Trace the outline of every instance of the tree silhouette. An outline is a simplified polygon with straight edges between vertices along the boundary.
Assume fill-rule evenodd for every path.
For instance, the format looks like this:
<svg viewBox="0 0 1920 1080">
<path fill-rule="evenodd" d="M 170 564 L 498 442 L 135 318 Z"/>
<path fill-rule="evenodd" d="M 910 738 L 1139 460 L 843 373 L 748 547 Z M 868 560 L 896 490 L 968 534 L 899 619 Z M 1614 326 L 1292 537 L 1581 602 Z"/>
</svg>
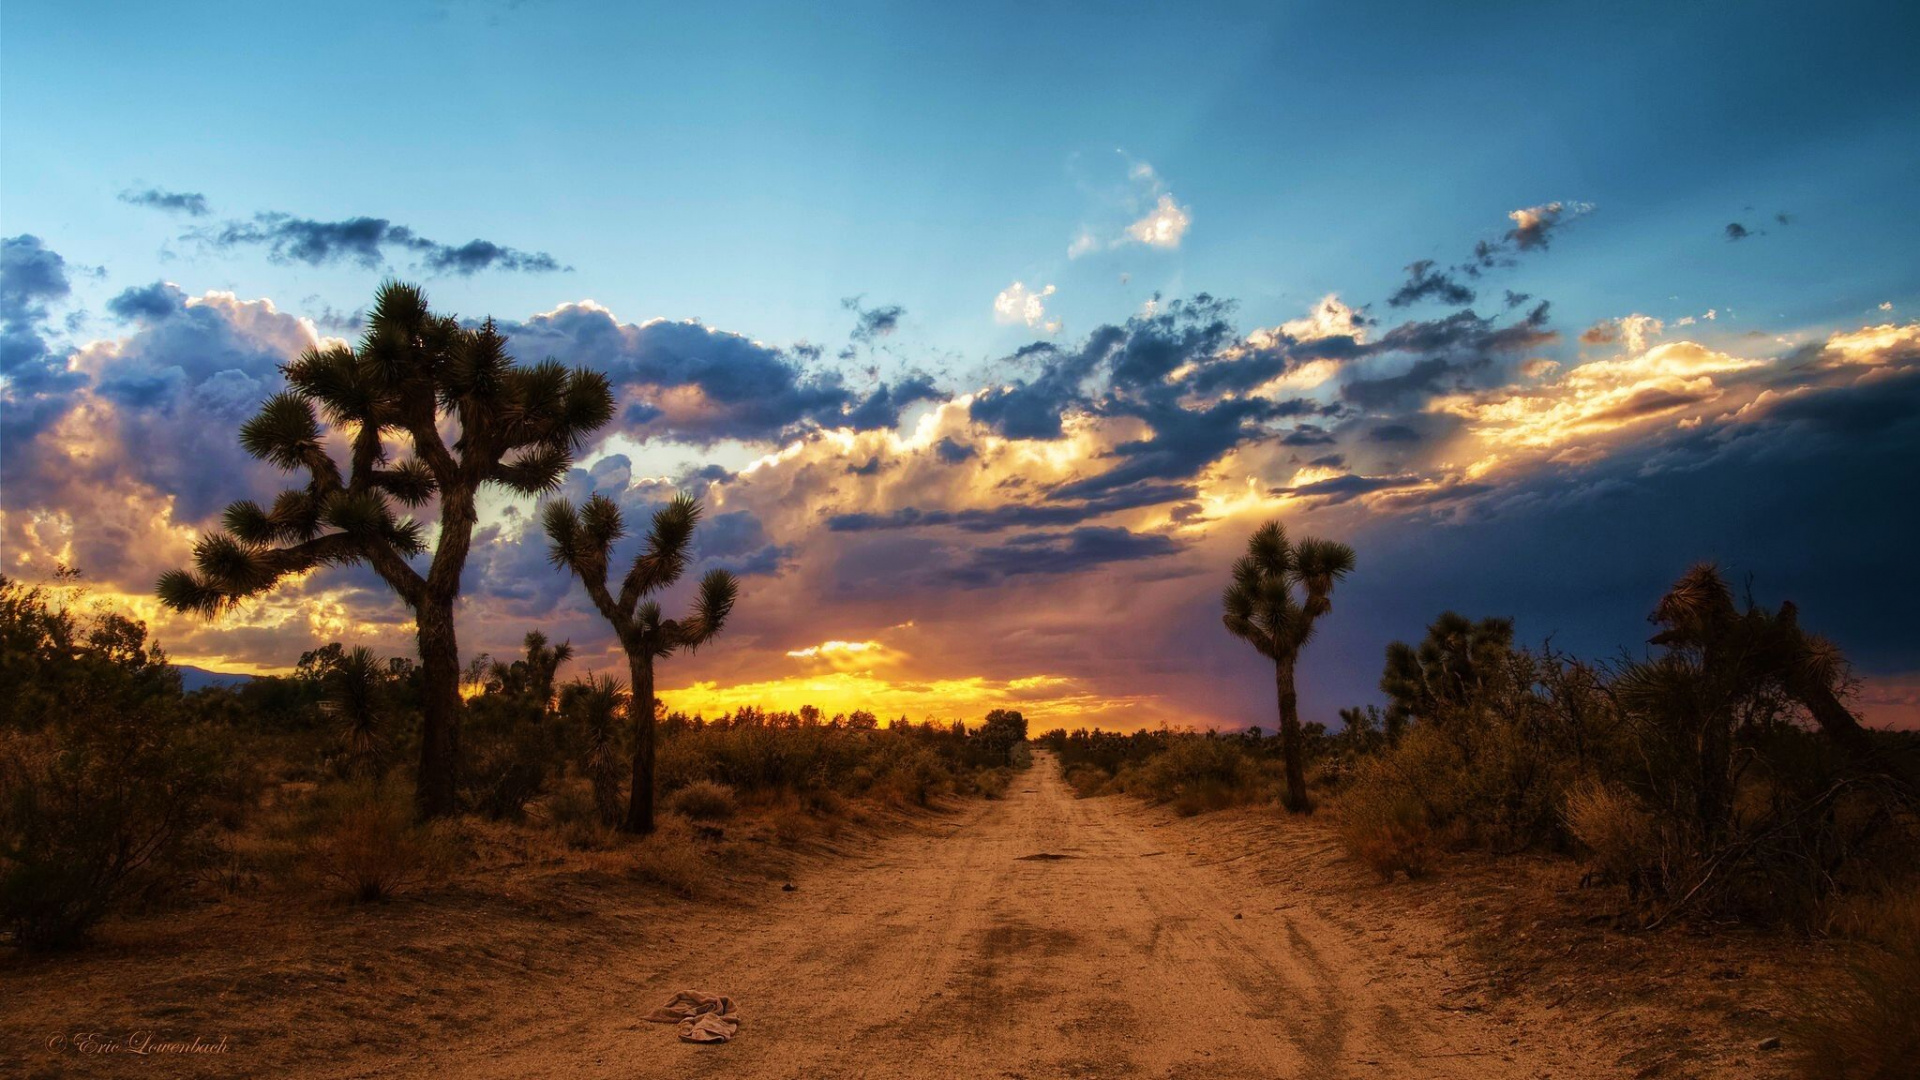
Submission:
<svg viewBox="0 0 1920 1080">
<path fill-rule="evenodd" d="M 380 286 L 360 346 L 312 348 L 284 368 L 289 388 L 269 399 L 239 433 L 246 451 L 287 471 L 306 473 L 306 484 L 283 491 L 267 509 L 249 500 L 232 503 L 224 515 L 225 530 L 203 537 L 194 548 L 194 569 L 169 571 L 156 584 L 161 600 L 174 609 L 214 616 L 275 587 L 284 576 L 330 565 L 367 563 L 414 612 L 424 691 L 421 748 L 416 793 L 418 814 L 425 819 L 454 811 L 459 750 L 460 666 L 453 613 L 477 515 L 476 494 L 489 482 L 522 494 L 544 493 L 560 483 L 584 437 L 611 419 L 614 401 L 605 375 L 548 361 L 526 367 L 515 362 L 490 320 L 477 329 L 431 312 L 419 288 L 390 282 Z M 425 575 L 407 561 L 429 550 L 423 525 L 401 514 L 437 500 L 438 526 Z M 349 462 L 344 472 L 328 450 L 321 416 L 348 440 Z M 411 452 L 394 462 L 386 444 L 388 435 L 405 440 Z"/>
<path fill-rule="evenodd" d="M 621 767 L 619 756 L 619 723 L 630 697 L 625 687 L 611 676 L 589 676 L 585 680 L 569 684 L 561 694 L 561 707 L 564 714 L 579 727 L 584 750 L 583 766 L 590 782 L 598 818 L 602 824 L 610 827 L 619 823 L 622 814 L 618 798 Z"/>
<path fill-rule="evenodd" d="M 594 494 L 579 510 L 563 499 L 549 504 L 543 516 L 552 562 L 580 579 L 596 608 L 613 627 L 629 660 L 631 693 L 629 711 L 635 731 L 631 793 L 623 830 L 641 834 L 652 833 L 656 710 L 654 662 L 683 649 L 690 652 L 719 634 L 736 600 L 739 585 L 733 575 L 721 570 L 710 571 L 701 581 L 692 614 L 681 620 L 662 619 L 658 602 L 648 598 L 678 581 L 688 566 L 690 541 L 702 512 L 699 502 L 682 493 L 655 512 L 645 548 L 636 556 L 615 597 L 607 586 L 608 562 L 613 544 L 626 534 L 620 509 L 606 497 Z"/>
<path fill-rule="evenodd" d="M 1726 765 L 1737 720 L 1727 702 L 1774 692 L 1800 705 L 1828 738 L 1859 765 L 1889 777 L 1906 800 L 1920 798 L 1910 777 L 1883 754 L 1840 697 L 1849 673 L 1846 660 L 1834 643 L 1800 628 L 1797 607 L 1789 600 L 1772 612 L 1750 601 L 1742 612 L 1716 564 L 1700 563 L 1689 569 L 1662 598 L 1648 619 L 1662 628 L 1649 642 L 1668 648 L 1665 656 L 1630 669 L 1618 688 L 1622 697 L 1649 711 L 1690 716 L 1703 773 L 1698 788 L 1702 820 L 1721 820 L 1732 796 Z"/>
<path fill-rule="evenodd" d="M 354 775 L 377 777 L 382 772 L 388 740 L 384 731 L 388 718 L 391 669 L 379 659 L 371 648 L 359 646 L 342 653 L 327 675 L 319 709 L 338 724 L 346 750 L 348 771 Z"/>
<path fill-rule="evenodd" d="M 1333 586 L 1353 569 L 1356 553 L 1343 543 L 1310 538 L 1292 544 L 1278 521 L 1270 521 L 1259 527 L 1249 539 L 1247 553 L 1234 563 L 1232 582 L 1223 593 L 1224 623 L 1231 632 L 1244 639 L 1275 664 L 1282 746 L 1287 782 L 1286 807 L 1296 813 L 1311 811 L 1305 788 L 1302 732 L 1297 711 L 1295 670 L 1300 649 L 1311 639 L 1316 619 L 1330 611 Z M 1296 600 L 1296 588 L 1304 595 Z"/>
<path fill-rule="evenodd" d="M 1426 637 L 1417 648 L 1397 641 L 1388 644 L 1380 689 L 1390 697 L 1386 721 L 1397 729 L 1411 720 L 1431 721 L 1449 706 L 1463 706 L 1475 699 L 1488 677 L 1512 649 L 1513 621 L 1505 618 L 1484 618 L 1477 623 L 1449 610 L 1429 625 Z"/>
<path fill-rule="evenodd" d="M 536 630 L 528 633 L 524 639 L 525 658 L 510 662 L 494 660 L 487 666 L 486 683 L 489 692 L 496 692 L 537 705 L 542 715 L 552 710 L 557 669 L 573 658 L 574 650 L 569 641 L 553 647 L 544 633 Z"/>
</svg>

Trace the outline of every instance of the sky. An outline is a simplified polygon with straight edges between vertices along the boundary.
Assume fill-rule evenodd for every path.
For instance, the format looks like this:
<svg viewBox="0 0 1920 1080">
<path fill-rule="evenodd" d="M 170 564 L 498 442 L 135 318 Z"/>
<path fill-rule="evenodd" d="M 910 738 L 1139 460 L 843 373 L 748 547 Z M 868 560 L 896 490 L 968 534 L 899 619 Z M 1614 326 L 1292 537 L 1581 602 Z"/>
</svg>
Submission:
<svg viewBox="0 0 1920 1080">
<path fill-rule="evenodd" d="M 333 639 L 410 652 L 408 613 L 365 569 L 317 571 L 212 624 L 160 611 L 150 590 L 236 498 L 270 498 L 288 479 L 241 453 L 234 434 L 303 348 L 353 338 L 381 280 L 418 281 L 439 310 L 499 320 L 516 354 L 608 371 L 620 406 L 554 498 L 609 494 L 637 521 L 676 490 L 706 502 L 696 565 L 742 574 L 743 599 L 720 641 L 660 668 L 668 704 L 709 714 L 747 704 L 966 720 L 1014 706 L 1040 726 L 1273 725 L 1271 669 L 1219 622 L 1228 566 L 1261 520 L 1353 544 L 1359 560 L 1301 661 L 1304 718 L 1373 700 L 1386 643 L 1417 638 L 1440 611 L 1514 616 L 1520 638 L 1601 659 L 1640 656 L 1661 588 L 1705 558 L 1764 604 L 1790 599 L 1855 662 L 1856 707 L 1872 721 L 1920 726 L 1920 628 L 1905 614 L 1920 585 L 1911 545 L 1920 409 L 1920 9 L 1901 4 L 1063 5 L 597 5 L 554 2 L 305 6 L 6 4 L 0 21 L 0 573 L 34 582 L 75 564 L 98 595 L 138 611 L 179 661 L 221 671 L 274 672 Z M 622 669 L 611 634 L 546 555 L 534 498 L 487 495 L 459 616 L 463 652 L 510 655 L 530 628 L 575 642 L 577 671 Z"/>
</svg>

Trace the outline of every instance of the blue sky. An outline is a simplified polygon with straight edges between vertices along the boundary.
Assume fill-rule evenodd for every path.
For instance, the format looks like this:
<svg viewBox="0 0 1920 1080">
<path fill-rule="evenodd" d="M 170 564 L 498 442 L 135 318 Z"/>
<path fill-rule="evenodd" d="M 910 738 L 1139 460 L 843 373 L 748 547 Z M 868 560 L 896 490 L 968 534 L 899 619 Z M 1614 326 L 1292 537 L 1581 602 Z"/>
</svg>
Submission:
<svg viewBox="0 0 1920 1080">
<path fill-rule="evenodd" d="M 714 486 L 772 572 L 737 668 L 724 653 L 692 669 L 703 681 L 781 693 L 807 617 L 854 641 L 899 628 L 848 560 L 949 559 L 953 573 L 915 602 L 946 637 L 989 624 L 1026 643 L 1050 621 L 1009 615 L 1035 584 L 1097 637 L 1120 618 L 1099 594 L 1141 588 L 1183 640 L 1210 619 L 1211 567 L 1261 514 L 1369 539 L 1398 561 L 1355 589 L 1364 609 L 1331 638 L 1353 655 L 1317 704 L 1331 707 L 1370 694 L 1380 645 L 1445 606 L 1520 614 L 1523 637 L 1565 632 L 1594 652 L 1632 644 L 1650 595 L 1694 558 L 1716 554 L 1806 597 L 1829 593 L 1844 645 L 1920 714 L 1919 640 L 1874 618 L 1875 597 L 1832 568 L 1844 533 L 1888 581 L 1913 581 L 1888 544 L 1903 513 L 1884 488 L 1920 454 L 1902 381 L 1920 289 L 1920 8 L 1905 4 L 1035 5 L 642 6 L 563 3 L 163 6 L 9 3 L 0 18 L 0 226 L 19 275 L 6 318 L 50 359 L 46 417 L 189 418 L 187 405 L 115 397 L 121 368 L 182 373 L 202 405 L 213 386 L 270 389 L 274 359 L 364 305 L 384 274 L 424 281 L 440 308 L 513 322 L 524 345 L 615 369 L 636 412 L 585 464 L 619 453 L 656 476 L 710 459 L 733 469 L 788 447 L 786 459 Z M 1090 387 L 1063 375 L 1104 326 L 1164 345 L 1177 326 L 1141 323 L 1201 293 L 1225 300 L 1235 336 L 1293 324 L 1331 296 L 1363 326 L 1335 376 L 1306 377 L 1323 330 L 1288 330 L 1266 396 L 1298 393 L 1293 413 L 1168 412 L 1184 368 L 1149 388 L 1089 357 Z M 1006 533 L 1001 559 L 1050 552 L 1023 572 L 982 576 L 965 530 L 834 534 L 849 548 L 819 547 L 823 521 L 910 509 L 989 510 L 994 499 L 1070 500 L 1114 460 L 1149 464 L 1118 510 L 1080 503 L 1072 532 Z M 23 522 L 105 512 L 72 485 L 41 484 L 75 438 L 37 420 L 6 446 L 8 538 L 17 557 L 57 549 Z M 593 317 L 535 318 L 589 299 L 611 312 L 607 325 L 693 319 L 760 344 L 665 369 L 640 329 L 614 349 Z M 1178 716 L 1064 636 L 1043 637 L 1028 665 L 1072 690 Z M 178 470 L 101 474 L 100 484 L 166 497 L 163 554 L 212 521 Z M 898 641 L 888 681 L 1014 680 L 1024 668 L 986 653 L 936 662 L 932 643 Z M 1666 520 L 1671 539 L 1627 559 L 1622 538 L 1541 507 L 1628 490 L 1604 522 Z M 300 254 L 277 228 L 382 220 L 377 258 Z M 292 632 L 208 637 L 179 626 L 188 656 L 270 668 Z M 562 582 L 500 592 L 518 616 L 599 640 Z M 1390 328 L 1433 331 L 1467 310 L 1526 339 L 1385 348 Z M 701 412 L 754 378 L 795 409 L 755 429 L 738 406 Z M 1494 418 L 1592 394 L 1619 399 L 1549 431 Z M 1025 489 L 873 479 L 962 464 Z M 477 239 L 520 253 L 467 274 L 429 264 Z M 1809 430 L 1862 401 L 1879 443 Z M 1415 487 L 1451 501 L 1444 528 L 1382 495 Z M 303 595 L 313 635 L 336 632 L 346 593 Z M 1189 663 L 1204 679 L 1254 664 L 1224 641 Z M 1420 259 L 1443 280 L 1409 305 L 1389 303 Z M 1252 691 L 1194 714 L 1224 723 L 1260 707 Z M 139 192 L 200 196 L 199 214 L 127 201 Z M 1537 576 L 1507 573 L 1532 539 L 1552 536 Z M 1818 391 L 1833 411 L 1790 419 L 1775 403 Z M 1076 426 L 1010 427 L 1018 402 Z M 489 571 L 501 583 L 541 565 L 507 552 Z M 400 649 L 389 607 L 356 624 Z M 1873 379 L 1853 386 L 1834 373 L 1871 350 Z M 29 379 L 8 371 L 14 417 L 28 416 Z M 151 567 L 98 571 L 136 595 Z M 1171 231 L 1152 244 L 1128 233 L 1159 213 Z M 1770 443 L 1737 424 L 1778 411 Z M 1445 573 L 1408 569 L 1439 549 L 1454 553 Z M 1768 478 L 1789 474 L 1822 491 L 1790 496 Z M 1558 206 L 1534 235 L 1517 215 Z M 1892 326 L 1871 348 L 1846 334 Z M 314 326 L 274 322 L 261 300 Z M 1569 579 L 1552 560 L 1590 565 Z"/>
<path fill-rule="evenodd" d="M 553 254 L 572 274 L 490 275 L 435 284 L 461 312 L 525 313 L 586 295 L 632 315 L 697 316 L 771 340 L 835 340 L 846 332 L 840 297 L 904 304 L 912 318 L 900 345 L 982 359 L 1017 336 L 989 319 L 991 298 L 1012 280 L 1053 283 L 1069 331 L 1117 316 L 1156 290 L 1234 296 L 1251 322 L 1273 322 L 1328 291 L 1377 298 L 1415 257 L 1447 259 L 1499 224 L 1507 209 L 1558 199 L 1595 203 L 1596 223 L 1527 281 L 1565 311 L 1733 309 L 1762 327 L 1841 319 L 1920 288 L 1920 213 L 1919 81 L 1905 52 L 1920 31 L 1920 12 L 1892 3 L 1813 12 L 1791 5 L 1455 5 L 1070 8 L 1050 5 L 838 7 L 829 17 L 776 6 L 705 12 L 689 5 L 102 6 L 11 3 L 5 19 L 3 210 L 21 228 L 58 236 L 69 257 L 108 266 L 114 281 L 177 275 L 350 309 L 364 300 L 366 272 L 271 265 L 256 256 L 194 260 L 175 222 L 113 201 L 135 184 L 205 193 L 219 218 L 273 209 L 322 220 L 374 214 L 456 243 L 476 237 Z M 1127 251 L 1068 264 L 1065 250 L 1079 228 L 1112 216 L 1133 161 L 1148 161 L 1195 218 L 1178 252 Z M 1769 221 L 1782 210 L 1795 218 L 1757 243 L 1728 245 L 1725 223 Z"/>
</svg>

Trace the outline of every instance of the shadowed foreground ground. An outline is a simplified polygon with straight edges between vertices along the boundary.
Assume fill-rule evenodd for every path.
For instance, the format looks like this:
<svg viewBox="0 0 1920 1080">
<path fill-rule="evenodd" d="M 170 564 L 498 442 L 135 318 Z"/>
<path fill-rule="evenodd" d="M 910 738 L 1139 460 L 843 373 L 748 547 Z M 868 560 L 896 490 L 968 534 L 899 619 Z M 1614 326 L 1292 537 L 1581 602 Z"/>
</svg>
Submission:
<svg viewBox="0 0 1920 1080">
<path fill-rule="evenodd" d="M 1440 929 L 1402 918 L 1388 935 L 1345 912 L 1337 896 L 1221 864 L 1228 856 L 1190 848 L 1122 799 L 1075 800 L 1045 754 L 1002 802 L 974 804 L 927 835 L 896 836 L 861 859 L 827 868 L 725 933 L 681 937 L 673 961 L 610 949 L 608 965 L 632 965 L 626 1000 L 582 995 L 558 1027 L 517 1027 L 392 1062 L 315 1071 L 355 1077 L 895 1077 L 937 1075 L 976 1077 L 1586 1077 L 1615 1075 L 1617 1055 L 1602 1052 L 1561 1016 L 1495 1018 L 1446 997 L 1456 967 Z M 681 986 L 732 994 L 746 1023 L 737 1042 L 715 1048 L 679 1044 L 668 1027 L 641 1023 L 638 1016 Z"/>
</svg>

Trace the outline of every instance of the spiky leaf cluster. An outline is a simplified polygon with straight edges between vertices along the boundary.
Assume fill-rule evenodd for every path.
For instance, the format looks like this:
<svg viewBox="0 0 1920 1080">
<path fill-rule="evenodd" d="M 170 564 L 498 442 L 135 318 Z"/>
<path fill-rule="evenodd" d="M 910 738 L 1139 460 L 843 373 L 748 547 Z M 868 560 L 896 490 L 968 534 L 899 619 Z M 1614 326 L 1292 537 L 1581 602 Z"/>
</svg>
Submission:
<svg viewBox="0 0 1920 1080">
<path fill-rule="evenodd" d="M 610 419 L 614 402 L 605 375 L 549 362 L 517 365 L 490 321 L 476 329 L 431 312 L 418 287 L 388 282 L 379 291 L 360 345 L 313 347 L 283 368 L 288 388 L 268 399 L 239 432 L 246 452 L 285 471 L 305 474 L 305 484 L 283 491 L 268 508 L 244 499 L 227 507 L 221 532 L 204 537 L 195 548 L 193 569 L 171 571 L 157 585 L 161 599 L 175 609 L 213 614 L 267 590 L 285 575 L 339 563 L 368 562 L 410 604 L 418 604 L 429 582 L 406 562 L 426 550 L 425 526 L 405 514 L 440 497 L 443 519 L 452 504 L 470 509 L 473 493 L 486 482 L 533 495 L 557 486 L 584 436 Z M 435 570 L 432 576 L 455 588 L 465 541 Z M 347 441 L 344 467 L 328 448 L 330 430 Z M 458 432 L 450 447 L 442 436 L 443 425 Z"/>
<path fill-rule="evenodd" d="M 609 589 L 608 572 L 612 546 L 627 534 L 619 506 L 603 496 L 594 494 L 579 509 L 564 499 L 548 504 L 542 521 L 549 540 L 549 561 L 579 578 L 597 608 L 615 628 L 628 652 L 662 658 L 682 649 L 693 651 L 721 632 L 738 596 L 738 580 L 727 571 L 712 570 L 702 578 L 691 613 L 679 620 L 663 618 L 658 602 L 649 597 L 681 579 L 690 563 L 691 540 L 703 511 L 697 500 L 683 492 L 655 511 L 644 547 L 634 558 L 616 598 Z"/>
<path fill-rule="evenodd" d="M 1296 653 L 1310 640 L 1315 619 L 1330 610 L 1332 587 L 1352 570 L 1355 557 L 1352 549 L 1338 542 L 1309 538 L 1293 544 L 1278 521 L 1270 521 L 1259 527 L 1249 539 L 1247 553 L 1234 563 L 1231 583 L 1223 593 L 1223 622 L 1231 632 L 1253 644 L 1263 655 L 1279 660 Z"/>
</svg>

